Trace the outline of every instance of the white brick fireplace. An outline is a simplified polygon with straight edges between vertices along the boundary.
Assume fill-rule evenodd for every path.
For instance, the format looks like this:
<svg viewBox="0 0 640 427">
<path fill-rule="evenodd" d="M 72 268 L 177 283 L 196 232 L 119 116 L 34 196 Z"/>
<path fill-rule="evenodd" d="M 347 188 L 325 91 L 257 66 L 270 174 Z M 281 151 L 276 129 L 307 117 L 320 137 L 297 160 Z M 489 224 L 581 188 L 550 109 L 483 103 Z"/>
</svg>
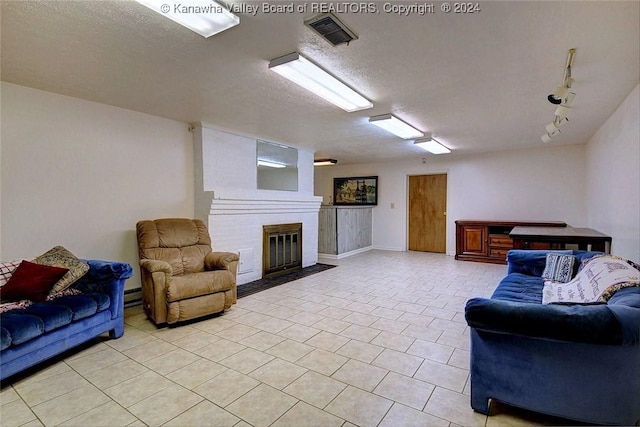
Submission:
<svg viewBox="0 0 640 427">
<path fill-rule="evenodd" d="M 318 213 L 322 199 L 313 195 L 313 152 L 302 149 L 298 150 L 298 191 L 257 190 L 256 139 L 236 135 L 212 129 L 205 124 L 196 124 L 193 131 L 194 137 L 195 215 L 207 223 L 212 240 L 213 250 L 237 252 L 241 257 L 238 276 L 238 285 L 262 278 L 262 248 L 263 226 L 291 223 L 302 223 L 302 267 L 317 264 L 318 252 Z"/>
</svg>

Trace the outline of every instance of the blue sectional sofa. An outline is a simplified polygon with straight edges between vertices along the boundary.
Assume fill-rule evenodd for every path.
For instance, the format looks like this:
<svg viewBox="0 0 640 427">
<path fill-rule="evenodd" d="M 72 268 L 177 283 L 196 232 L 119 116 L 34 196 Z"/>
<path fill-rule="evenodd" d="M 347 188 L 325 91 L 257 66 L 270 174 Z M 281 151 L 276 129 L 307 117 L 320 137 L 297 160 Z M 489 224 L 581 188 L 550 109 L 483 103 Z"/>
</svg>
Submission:
<svg viewBox="0 0 640 427">
<path fill-rule="evenodd" d="M 0 314 L 1 345 L 0 350 L 0 381 L 107 332 L 111 338 L 118 338 L 124 334 L 124 286 L 126 279 L 132 276 L 132 269 L 129 264 L 96 260 L 84 260 L 90 267 L 89 271 L 71 287 L 82 291 L 81 295 L 64 296 L 51 301 L 35 303 L 24 309 L 16 309 Z"/>
<path fill-rule="evenodd" d="M 491 399 L 529 410 L 578 421 L 598 424 L 635 425 L 640 421 L 640 287 L 630 287 L 616 291 L 607 303 L 583 305 L 579 304 L 542 304 L 543 278 L 547 251 L 511 250 L 507 256 L 508 266 L 507 275 L 500 283 L 490 298 L 472 298 L 466 304 L 465 315 L 471 334 L 471 406 L 477 412 L 488 414 Z M 592 257 L 596 253 L 580 251 L 555 251 L 575 255 L 579 261 Z"/>
</svg>

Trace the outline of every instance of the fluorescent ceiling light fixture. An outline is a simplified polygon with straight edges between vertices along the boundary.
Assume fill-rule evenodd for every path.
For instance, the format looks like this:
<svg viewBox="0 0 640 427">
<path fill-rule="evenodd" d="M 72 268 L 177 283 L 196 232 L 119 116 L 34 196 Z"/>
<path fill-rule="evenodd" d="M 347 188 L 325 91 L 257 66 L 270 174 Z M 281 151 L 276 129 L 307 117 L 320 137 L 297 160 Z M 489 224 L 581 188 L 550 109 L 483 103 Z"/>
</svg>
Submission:
<svg viewBox="0 0 640 427">
<path fill-rule="evenodd" d="M 269 68 L 277 73 L 308 90 L 348 112 L 352 112 L 374 107 L 372 103 L 336 78 L 298 53 L 296 52 L 271 60 L 269 64 Z"/>
<path fill-rule="evenodd" d="M 409 139 L 422 137 L 425 135 L 420 131 L 401 120 L 390 114 L 383 115 L 370 117 L 369 122 L 404 139 Z"/>
<path fill-rule="evenodd" d="M 228 29 L 239 24 L 240 19 L 221 4 L 213 0 L 134 0 L 139 3 L 160 14 L 190 29 L 206 38 Z"/>
<path fill-rule="evenodd" d="M 285 168 L 286 166 L 285 164 L 274 162 L 263 160 L 258 160 L 257 162 L 258 166 L 262 166 L 274 168 Z"/>
<path fill-rule="evenodd" d="M 337 160 L 335 159 L 317 159 L 315 160 L 314 161 L 314 166 L 331 166 L 337 164 Z"/>
<path fill-rule="evenodd" d="M 449 153 L 452 151 L 446 147 L 436 140 L 432 138 L 430 134 L 426 134 L 428 135 L 422 139 L 418 139 L 414 141 L 414 145 L 415 145 L 433 154 L 444 154 Z"/>
</svg>

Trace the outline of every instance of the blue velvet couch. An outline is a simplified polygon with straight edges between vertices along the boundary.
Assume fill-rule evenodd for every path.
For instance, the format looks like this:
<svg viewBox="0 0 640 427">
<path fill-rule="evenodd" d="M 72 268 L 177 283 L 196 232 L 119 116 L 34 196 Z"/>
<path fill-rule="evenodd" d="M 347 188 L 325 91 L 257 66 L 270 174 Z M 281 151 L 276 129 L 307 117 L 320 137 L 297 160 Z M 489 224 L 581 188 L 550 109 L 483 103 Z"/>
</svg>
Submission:
<svg viewBox="0 0 640 427">
<path fill-rule="evenodd" d="M 83 260 L 90 265 L 89 271 L 78 281 L 71 286 L 79 290 L 84 294 L 61 297 L 51 301 L 36 303 L 24 309 L 16 309 L 0 314 L 1 345 L 0 350 L 0 380 L 4 380 L 8 377 L 94 338 L 106 332 L 113 338 L 118 338 L 124 334 L 124 288 L 125 280 L 133 275 L 130 264 L 95 260 Z"/>
<path fill-rule="evenodd" d="M 465 315 L 471 334 L 471 406 L 477 412 L 488 414 L 490 399 L 534 411 L 577 421 L 599 424 L 634 425 L 640 421 L 640 287 L 632 287 L 619 290 L 604 304 L 580 305 L 542 304 L 543 273 L 547 251 L 510 250 L 507 255 L 508 273 L 495 290 L 491 298 L 472 298 L 466 304 Z M 592 257 L 597 253 L 581 251 L 553 251 L 574 254 L 580 261 Z"/>
</svg>

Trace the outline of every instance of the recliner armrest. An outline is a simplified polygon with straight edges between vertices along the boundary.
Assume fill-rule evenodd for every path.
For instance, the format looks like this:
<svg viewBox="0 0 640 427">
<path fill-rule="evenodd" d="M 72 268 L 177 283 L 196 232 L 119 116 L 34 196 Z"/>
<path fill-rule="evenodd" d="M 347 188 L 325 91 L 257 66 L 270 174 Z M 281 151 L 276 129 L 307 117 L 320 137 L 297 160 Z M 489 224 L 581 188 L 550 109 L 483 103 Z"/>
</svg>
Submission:
<svg viewBox="0 0 640 427">
<path fill-rule="evenodd" d="M 240 260 L 238 254 L 230 252 L 209 252 L 205 257 L 204 261 L 206 270 L 217 270 L 222 269 L 231 270 L 230 266 L 232 262 L 236 262 Z"/>
<path fill-rule="evenodd" d="M 150 273 L 161 272 L 167 273 L 165 274 L 172 275 L 172 268 L 168 262 L 160 260 L 142 259 L 139 266 Z"/>
</svg>

